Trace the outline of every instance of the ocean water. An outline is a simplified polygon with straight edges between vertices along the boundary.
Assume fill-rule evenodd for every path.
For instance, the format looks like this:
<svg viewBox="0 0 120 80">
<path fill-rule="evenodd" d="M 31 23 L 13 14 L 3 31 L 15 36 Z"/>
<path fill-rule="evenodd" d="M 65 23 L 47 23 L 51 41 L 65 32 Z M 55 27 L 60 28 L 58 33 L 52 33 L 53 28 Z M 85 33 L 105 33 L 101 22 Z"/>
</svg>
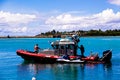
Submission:
<svg viewBox="0 0 120 80">
<path fill-rule="evenodd" d="M 79 45 L 83 44 L 85 48 L 85 55 L 88 56 L 92 50 L 93 53 L 98 53 L 100 57 L 101 55 L 102 57 L 102 52 L 109 49 L 112 50 L 112 58 L 111 63 L 107 64 L 56 64 L 48 64 L 32 63 L 28 63 L 24 61 L 21 57 L 17 56 L 16 51 L 16 50 L 21 49 L 29 50 L 33 51 L 33 48 L 36 43 L 38 43 L 40 47 L 44 49 L 47 48 L 52 48 L 49 42 L 57 40 L 59 40 L 59 38 L 20 38 L 0 39 L 0 80 L 32 80 L 32 76 L 36 78 L 36 80 L 120 80 L 120 42 L 120 38 L 119 36 L 117 37 L 82 37 L 81 36 Z M 80 52 L 78 49 L 78 54 L 80 54 Z"/>
</svg>

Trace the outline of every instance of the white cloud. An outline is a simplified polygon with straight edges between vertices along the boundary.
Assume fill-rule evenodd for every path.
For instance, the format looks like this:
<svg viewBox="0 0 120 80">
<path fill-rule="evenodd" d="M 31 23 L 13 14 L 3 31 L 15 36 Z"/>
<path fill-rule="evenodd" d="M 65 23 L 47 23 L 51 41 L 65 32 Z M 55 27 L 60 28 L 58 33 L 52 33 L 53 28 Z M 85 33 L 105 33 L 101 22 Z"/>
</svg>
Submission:
<svg viewBox="0 0 120 80">
<path fill-rule="evenodd" d="M 120 0 L 108 0 L 109 2 L 110 3 L 115 5 L 120 6 Z"/>
<path fill-rule="evenodd" d="M 82 29 L 82 30 L 97 29 L 116 29 L 114 28 L 120 29 L 120 12 L 114 13 L 115 12 L 111 9 L 105 9 L 107 10 L 103 10 L 101 13 L 95 14 L 88 16 L 74 16 L 70 14 L 62 14 L 57 16 L 53 16 L 49 18 L 46 22 L 47 25 L 54 26 L 51 28 L 58 30 L 62 30 L 60 29 L 67 30 L 77 30 Z"/>
<path fill-rule="evenodd" d="M 34 20 L 36 17 L 35 15 L 23 14 L 18 13 L 16 14 L 12 14 L 14 13 L 0 11 L 0 22 L 7 23 L 19 23 L 17 24 L 22 23 L 27 23 Z"/>
<path fill-rule="evenodd" d="M 20 34 L 24 33 L 23 34 L 27 32 L 29 32 L 28 29 L 29 26 L 28 26 L 30 22 L 32 22 L 36 20 L 37 19 L 36 15 L 25 14 L 15 13 L 17 14 L 8 12 L 0 11 L 0 35 L 4 35 L 5 32 L 5 34 L 9 33 L 7 34 L 12 33 L 14 35 L 18 33 Z"/>
<path fill-rule="evenodd" d="M 23 32 L 23 33 L 27 31 L 27 27 L 16 27 L 12 29 L 10 29 L 11 32 L 15 32 L 16 33 L 21 32 L 19 33 Z"/>
<path fill-rule="evenodd" d="M 10 34 L 11 35 L 36 35 L 40 33 L 40 32 L 44 32 L 55 29 L 55 30 L 62 31 L 67 31 L 78 30 L 82 30 L 99 29 L 105 30 L 108 29 L 120 29 L 120 12 L 116 12 L 116 13 L 111 9 L 106 9 L 99 13 L 90 15 L 88 16 L 82 16 L 77 14 L 77 16 L 74 14 L 66 12 L 68 13 L 66 13 L 55 16 L 48 17 L 48 16 L 43 19 L 44 16 L 41 16 L 41 14 L 39 18 L 37 17 L 39 16 L 27 14 L 19 14 L 21 13 L 13 14 L 14 13 L 0 11 L 0 36 L 4 34 L 6 35 Z"/>
</svg>

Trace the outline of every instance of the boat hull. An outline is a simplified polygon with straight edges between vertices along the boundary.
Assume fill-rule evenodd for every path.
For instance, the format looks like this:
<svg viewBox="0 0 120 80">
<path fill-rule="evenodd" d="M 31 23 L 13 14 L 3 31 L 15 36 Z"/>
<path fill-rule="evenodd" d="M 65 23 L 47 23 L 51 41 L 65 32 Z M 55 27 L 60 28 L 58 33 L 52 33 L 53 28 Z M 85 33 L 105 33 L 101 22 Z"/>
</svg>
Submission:
<svg viewBox="0 0 120 80">
<path fill-rule="evenodd" d="M 17 50 L 17 55 L 21 56 L 24 60 L 32 62 L 47 63 L 89 63 L 94 64 L 105 63 L 109 63 L 111 59 L 112 53 L 113 52 L 108 51 L 106 52 L 105 50 L 106 55 L 105 53 L 106 56 L 104 56 L 101 58 L 97 58 L 93 57 L 93 58 L 89 56 L 88 57 L 80 58 L 80 56 L 69 56 L 68 59 L 62 58 L 61 57 L 61 56 L 50 54 L 40 53 L 36 53 L 29 51 L 21 50 Z"/>
<path fill-rule="evenodd" d="M 37 54 L 33 52 L 22 50 L 17 50 L 17 55 L 21 56 L 24 60 L 32 62 L 46 63 L 55 63 L 58 57 L 59 56 L 53 55 L 48 55 L 41 53 Z"/>
</svg>

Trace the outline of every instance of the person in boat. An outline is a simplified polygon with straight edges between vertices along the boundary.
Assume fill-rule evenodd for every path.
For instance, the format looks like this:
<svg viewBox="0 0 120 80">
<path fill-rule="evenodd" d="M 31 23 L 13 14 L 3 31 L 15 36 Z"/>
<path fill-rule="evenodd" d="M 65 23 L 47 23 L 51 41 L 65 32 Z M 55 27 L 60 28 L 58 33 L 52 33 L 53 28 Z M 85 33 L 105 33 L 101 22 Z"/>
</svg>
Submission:
<svg viewBox="0 0 120 80">
<path fill-rule="evenodd" d="M 34 47 L 34 52 L 37 53 L 38 53 L 40 48 L 39 47 L 37 43 Z"/>
<path fill-rule="evenodd" d="M 85 50 L 83 45 L 82 45 L 79 47 L 81 52 L 81 56 L 84 57 L 84 54 Z"/>
</svg>

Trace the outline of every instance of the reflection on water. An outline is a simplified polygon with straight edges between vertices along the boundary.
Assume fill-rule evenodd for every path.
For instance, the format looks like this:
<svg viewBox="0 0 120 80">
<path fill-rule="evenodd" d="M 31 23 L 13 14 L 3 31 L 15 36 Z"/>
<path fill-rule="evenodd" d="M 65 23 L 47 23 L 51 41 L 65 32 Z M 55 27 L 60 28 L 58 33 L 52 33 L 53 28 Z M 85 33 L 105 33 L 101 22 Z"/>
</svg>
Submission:
<svg viewBox="0 0 120 80">
<path fill-rule="evenodd" d="M 111 62 L 109 63 L 103 64 L 103 68 L 105 72 L 105 76 L 110 78 L 108 79 L 111 80 L 116 80 L 114 79 L 113 78 L 112 76 L 113 74 L 112 70 L 113 72 L 112 67 L 112 63 Z M 118 79 L 117 78 L 117 80 L 118 80 Z"/>
<path fill-rule="evenodd" d="M 109 77 L 107 76 L 112 74 L 108 72 L 111 71 L 112 67 L 112 64 L 47 64 L 31 63 L 25 63 L 24 61 L 24 63 L 18 66 L 18 72 L 19 80 L 20 80 L 21 76 L 22 78 L 26 78 L 26 80 L 28 79 L 29 80 L 33 77 L 36 77 L 37 80 L 64 80 L 62 79 L 67 80 L 87 80 L 94 79 L 101 80 L 100 77 L 103 77 L 103 80 L 108 79 L 107 77 Z M 25 75 L 25 76 L 23 75 L 24 73 Z M 110 78 L 109 80 L 111 80 Z M 101 74 L 98 74 L 99 73 Z"/>
<path fill-rule="evenodd" d="M 58 79 L 63 80 L 61 79 L 69 80 L 67 79 L 72 80 L 79 80 L 79 77 L 83 78 L 84 72 L 84 64 L 58 64 L 56 68 L 52 70 L 54 70 L 55 79 L 58 80 Z"/>
<path fill-rule="evenodd" d="M 112 67 L 112 63 L 111 62 L 109 63 L 103 64 L 105 71 L 111 71 Z"/>
</svg>

